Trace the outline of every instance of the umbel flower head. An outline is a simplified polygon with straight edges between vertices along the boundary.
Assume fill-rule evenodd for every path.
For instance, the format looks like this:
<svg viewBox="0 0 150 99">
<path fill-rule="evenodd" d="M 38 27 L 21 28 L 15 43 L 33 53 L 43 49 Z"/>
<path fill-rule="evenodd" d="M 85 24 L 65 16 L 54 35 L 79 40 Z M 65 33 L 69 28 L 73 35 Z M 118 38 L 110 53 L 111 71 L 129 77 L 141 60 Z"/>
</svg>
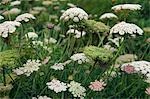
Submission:
<svg viewBox="0 0 150 99">
<path fill-rule="evenodd" d="M 39 70 L 39 66 L 41 66 L 42 65 L 39 60 L 29 60 L 31 59 L 27 60 L 26 64 L 23 64 L 23 67 L 18 68 L 14 70 L 13 71 L 18 75 L 22 75 L 23 74 L 27 76 L 30 76 L 34 71 L 38 71 Z"/>
<path fill-rule="evenodd" d="M 88 19 L 88 15 L 83 9 L 79 8 L 70 8 L 68 9 L 64 12 L 60 18 L 60 20 L 67 21 L 72 20 L 74 22 L 79 22 L 83 20 L 87 20 Z"/>
<path fill-rule="evenodd" d="M 93 81 L 95 82 L 91 82 L 89 88 L 94 91 L 101 91 L 105 88 L 103 87 L 107 85 L 103 82 L 103 80 L 98 81 L 98 80 Z"/>
<path fill-rule="evenodd" d="M 135 62 L 126 63 L 121 66 L 121 70 L 126 72 L 127 73 L 140 73 L 147 76 L 149 79 L 150 75 L 150 62 L 146 61 L 133 61 Z"/>
<path fill-rule="evenodd" d="M 86 93 L 85 94 L 86 89 L 82 86 L 81 85 L 80 83 L 73 81 L 71 81 L 69 85 L 68 83 L 69 91 L 70 92 L 72 93 L 74 97 L 78 97 L 82 99 L 85 97 Z"/>
<path fill-rule="evenodd" d="M 104 13 L 104 14 L 100 16 L 101 21 L 102 20 L 107 19 L 118 19 L 118 18 L 115 14 L 111 13 Z"/>
<path fill-rule="evenodd" d="M 52 98 L 45 96 L 40 96 L 36 97 L 32 97 L 32 99 L 52 99 Z"/>
<path fill-rule="evenodd" d="M 38 35 L 34 32 L 29 32 L 24 36 L 28 39 L 29 38 L 30 39 L 34 39 L 38 38 Z"/>
<path fill-rule="evenodd" d="M 30 18 L 31 19 L 36 19 L 33 15 L 28 13 L 23 13 L 25 14 L 22 14 L 18 16 L 17 16 L 15 21 L 19 22 L 23 21 L 28 22 Z"/>
<path fill-rule="evenodd" d="M 12 67 L 16 65 L 17 61 L 17 59 L 21 56 L 19 55 L 17 50 L 8 50 L 0 52 L 0 67 L 5 66 L 7 66 Z"/>
<path fill-rule="evenodd" d="M 95 46 L 87 46 L 89 47 L 85 47 L 84 50 L 85 55 L 89 56 L 90 57 L 94 60 L 99 60 L 105 63 L 106 62 L 108 62 L 113 56 L 112 51 L 108 50 L 104 48 L 100 48 Z"/>
<path fill-rule="evenodd" d="M 98 33 L 103 32 L 101 33 L 105 32 L 109 32 L 109 27 L 104 24 L 105 23 L 94 21 L 96 20 L 85 20 L 87 21 L 83 21 L 85 22 L 83 23 L 89 31 L 96 33 Z"/>
<path fill-rule="evenodd" d="M 131 10 L 132 11 L 137 10 L 141 10 L 141 5 L 137 4 L 121 4 L 119 5 L 113 6 L 112 9 L 113 10 L 116 12 L 118 11 L 125 10 Z"/>
<path fill-rule="evenodd" d="M 4 37 L 2 38 L 7 38 L 9 35 L 9 33 L 14 33 L 16 31 L 16 27 L 20 26 L 21 24 L 21 23 L 14 21 L 6 21 L 0 24 L 0 36 Z"/>
<path fill-rule="evenodd" d="M 71 29 L 67 31 L 67 34 L 75 34 L 74 37 L 75 38 L 80 38 L 84 36 L 85 34 L 86 36 L 86 32 L 84 31 L 80 31 L 73 29 Z"/>
<path fill-rule="evenodd" d="M 141 35 L 143 34 L 143 30 L 139 27 L 136 25 L 131 23 L 121 22 L 117 24 L 112 27 L 110 31 L 110 34 L 118 34 L 122 36 L 128 34 L 132 36 L 135 36 L 136 34 Z"/>
</svg>

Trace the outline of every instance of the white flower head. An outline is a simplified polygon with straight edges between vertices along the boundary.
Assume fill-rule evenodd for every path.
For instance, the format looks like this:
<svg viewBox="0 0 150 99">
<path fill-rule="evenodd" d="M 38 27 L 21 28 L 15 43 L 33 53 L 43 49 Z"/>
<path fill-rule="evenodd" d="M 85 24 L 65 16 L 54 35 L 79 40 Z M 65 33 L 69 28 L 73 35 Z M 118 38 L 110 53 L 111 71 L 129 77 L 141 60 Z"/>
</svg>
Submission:
<svg viewBox="0 0 150 99">
<path fill-rule="evenodd" d="M 64 67 L 72 61 L 70 60 L 67 61 L 63 63 L 56 63 L 52 66 L 51 67 L 52 69 L 57 70 L 64 70 Z"/>
<path fill-rule="evenodd" d="M 79 8 L 71 8 L 69 9 L 68 9 L 64 12 L 60 18 L 61 20 L 66 21 L 72 20 L 74 22 L 78 22 L 82 20 L 87 20 L 88 19 L 88 15 L 83 9 Z"/>
<path fill-rule="evenodd" d="M 71 81 L 69 85 L 68 83 L 69 91 L 70 92 L 72 93 L 74 97 L 84 98 L 86 94 L 85 91 L 87 90 L 82 86 L 81 85 L 81 84 L 77 82 L 73 81 Z"/>
<path fill-rule="evenodd" d="M 79 62 L 77 63 L 79 64 L 83 64 L 81 63 L 89 62 L 89 60 L 85 55 L 84 53 L 79 53 L 72 55 L 70 58 L 71 60 Z"/>
<path fill-rule="evenodd" d="M 4 18 L 4 17 L 0 15 L 0 20 L 3 20 Z"/>
<path fill-rule="evenodd" d="M 4 12 L 3 15 L 6 15 L 4 16 L 9 15 L 17 15 L 21 13 L 21 10 L 17 8 L 13 8 L 9 10 Z"/>
<path fill-rule="evenodd" d="M 67 31 L 67 34 L 75 34 L 74 37 L 75 38 L 80 38 L 84 36 L 85 34 L 86 36 L 86 32 L 84 31 L 80 31 L 73 29 L 71 29 Z"/>
<path fill-rule="evenodd" d="M 114 6 L 113 5 L 112 10 L 116 11 L 125 10 L 133 10 L 131 11 L 137 10 L 141 10 L 141 5 L 137 4 L 122 4 L 118 5 Z"/>
<path fill-rule="evenodd" d="M 110 38 L 108 40 L 113 43 L 114 43 L 118 48 L 123 41 L 125 39 L 122 37 L 118 37 L 116 38 L 112 38 L 114 39 Z"/>
<path fill-rule="evenodd" d="M 131 66 L 134 67 L 134 73 L 140 73 L 147 76 L 149 79 L 150 75 L 150 62 L 146 61 L 133 61 L 135 62 L 126 63 L 121 66 L 121 70 L 125 70 L 123 69 L 127 66 Z"/>
<path fill-rule="evenodd" d="M 21 23 L 13 21 L 6 21 L 0 24 L 0 37 L 1 35 L 4 39 L 5 38 L 9 36 L 9 33 L 14 33 L 16 31 L 16 27 L 20 26 L 21 24 Z"/>
<path fill-rule="evenodd" d="M 44 42 L 47 44 L 54 44 L 58 41 L 57 40 L 51 37 L 52 38 L 46 39 L 44 39 Z"/>
<path fill-rule="evenodd" d="M 25 36 L 28 40 L 28 37 L 30 39 L 34 39 L 38 38 L 38 35 L 34 32 L 27 32 L 29 33 L 25 34 Z"/>
<path fill-rule="evenodd" d="M 121 22 L 117 24 L 112 27 L 110 31 L 110 35 L 111 34 L 115 33 L 114 34 L 118 33 L 120 35 L 131 34 L 129 35 L 133 36 L 137 34 L 142 35 L 143 34 L 143 30 L 141 28 L 134 24 L 123 22 Z"/>
<path fill-rule="evenodd" d="M 13 3 L 12 1 L 10 5 L 13 6 L 20 5 L 21 3 L 21 1 L 13 1 Z"/>
<path fill-rule="evenodd" d="M 56 92 L 57 93 L 64 91 L 66 91 L 68 87 L 66 83 L 62 82 L 61 82 L 58 80 L 54 79 L 50 82 L 46 83 L 46 84 L 50 90 L 52 90 Z"/>
<path fill-rule="evenodd" d="M 22 14 L 18 16 L 17 17 L 15 21 L 19 22 L 22 21 L 28 22 L 30 18 L 31 19 L 36 19 L 33 15 L 28 13 L 23 13 L 25 14 Z"/>
<path fill-rule="evenodd" d="M 100 16 L 100 18 L 101 20 L 106 19 L 114 19 L 112 18 L 117 19 L 119 18 L 115 15 L 116 14 L 111 13 L 106 13 Z"/>
<path fill-rule="evenodd" d="M 34 71 L 38 71 L 39 70 L 39 66 L 41 66 L 42 65 L 39 60 L 27 60 L 26 64 L 23 64 L 23 67 L 21 67 L 17 69 L 13 70 L 17 75 L 20 75 L 25 74 L 26 76 L 30 76 L 32 72 L 33 74 Z"/>
<path fill-rule="evenodd" d="M 38 96 L 38 98 L 36 97 L 32 97 L 32 99 L 52 99 L 52 98 L 45 96 Z"/>
</svg>

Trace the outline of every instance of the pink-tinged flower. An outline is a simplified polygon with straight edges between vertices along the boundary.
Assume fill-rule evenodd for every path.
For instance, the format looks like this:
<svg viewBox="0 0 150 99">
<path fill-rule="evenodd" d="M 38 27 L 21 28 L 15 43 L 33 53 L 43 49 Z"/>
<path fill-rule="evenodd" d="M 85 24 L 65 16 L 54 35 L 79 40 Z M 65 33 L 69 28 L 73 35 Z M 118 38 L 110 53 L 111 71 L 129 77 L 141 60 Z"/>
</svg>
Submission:
<svg viewBox="0 0 150 99">
<path fill-rule="evenodd" d="M 92 90 L 95 91 L 100 91 L 104 89 L 104 86 L 106 86 L 106 83 L 103 82 L 103 80 L 97 81 L 96 79 L 95 82 L 91 82 L 90 84 L 92 84 L 88 87 Z"/>
<path fill-rule="evenodd" d="M 150 87 L 148 87 L 147 89 L 146 87 L 145 93 L 149 95 L 150 95 Z"/>
<path fill-rule="evenodd" d="M 123 71 L 124 71 L 129 74 L 130 74 L 135 72 L 135 68 L 133 66 L 129 65 L 125 66 L 124 65 Z"/>
</svg>

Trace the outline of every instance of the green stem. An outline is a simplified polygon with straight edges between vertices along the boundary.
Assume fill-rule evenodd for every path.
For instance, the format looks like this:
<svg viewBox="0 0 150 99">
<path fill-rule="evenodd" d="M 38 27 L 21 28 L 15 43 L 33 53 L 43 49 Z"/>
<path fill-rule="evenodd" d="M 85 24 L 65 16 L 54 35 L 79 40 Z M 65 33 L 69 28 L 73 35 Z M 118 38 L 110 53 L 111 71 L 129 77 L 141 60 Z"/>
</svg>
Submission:
<svg viewBox="0 0 150 99">
<path fill-rule="evenodd" d="M 5 68 L 6 67 L 1 67 L 3 68 L 3 83 L 5 87 L 6 85 L 6 76 L 5 73 L 6 75 Z"/>
</svg>

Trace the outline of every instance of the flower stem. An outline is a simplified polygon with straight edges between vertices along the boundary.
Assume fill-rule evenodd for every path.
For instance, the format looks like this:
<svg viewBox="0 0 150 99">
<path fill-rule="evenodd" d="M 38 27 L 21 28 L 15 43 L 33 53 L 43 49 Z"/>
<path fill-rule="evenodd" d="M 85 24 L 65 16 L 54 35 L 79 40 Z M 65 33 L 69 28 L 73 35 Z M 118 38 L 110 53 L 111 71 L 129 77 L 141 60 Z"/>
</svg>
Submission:
<svg viewBox="0 0 150 99">
<path fill-rule="evenodd" d="M 5 77 L 6 72 L 5 71 L 5 67 L 3 65 L 2 69 L 3 67 L 3 83 L 5 87 L 6 85 L 6 75 Z"/>
</svg>

